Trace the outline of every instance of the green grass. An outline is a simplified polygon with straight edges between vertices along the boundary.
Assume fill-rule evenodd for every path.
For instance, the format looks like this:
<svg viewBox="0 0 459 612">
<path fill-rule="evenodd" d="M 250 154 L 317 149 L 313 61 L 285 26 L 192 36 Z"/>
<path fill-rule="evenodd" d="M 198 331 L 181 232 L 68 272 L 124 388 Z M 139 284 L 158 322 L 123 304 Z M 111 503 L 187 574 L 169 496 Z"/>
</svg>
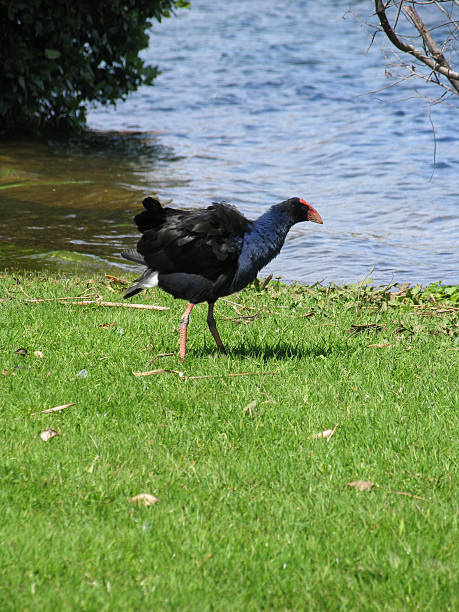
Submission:
<svg viewBox="0 0 459 612">
<path fill-rule="evenodd" d="M 458 407 L 458 288 L 398 288 L 398 293 L 361 286 L 342 288 L 286 286 L 272 282 L 264 288 L 258 284 L 229 299 L 241 306 L 220 300 L 216 307 L 217 325 L 230 355 L 214 357 L 214 342 L 205 324 L 206 306 L 197 306 L 191 316 L 187 362 L 183 367 L 176 356 L 151 359 L 156 355 L 177 350 L 179 319 L 185 305 L 158 291 L 141 294 L 132 301 L 170 306 L 165 312 L 58 303 L 55 299 L 34 303 L 26 299 L 87 295 L 120 302 L 123 288 L 113 280 L 59 279 L 3 273 L 0 277 L 0 400 L 1 411 L 0 512 L 0 610 L 114 610 L 143 609 L 186 610 L 327 610 L 456 610 L 459 604 L 457 457 Z M 131 504 L 131 496 L 146 492 L 160 500 L 149 508 Z M 185 372 L 136 377 L 131 372 L 162 368 Z M 371 491 L 358 491 L 347 483 L 361 479 L 375 483 Z M 38 414 L 41 410 L 72 402 L 76 404 L 56 414 Z M 60 434 L 44 443 L 39 433 L 51 427 Z M 315 434 L 338 425 L 331 439 L 316 439 Z M 232 377 L 228 374 L 254 372 L 253 376 Z"/>
</svg>

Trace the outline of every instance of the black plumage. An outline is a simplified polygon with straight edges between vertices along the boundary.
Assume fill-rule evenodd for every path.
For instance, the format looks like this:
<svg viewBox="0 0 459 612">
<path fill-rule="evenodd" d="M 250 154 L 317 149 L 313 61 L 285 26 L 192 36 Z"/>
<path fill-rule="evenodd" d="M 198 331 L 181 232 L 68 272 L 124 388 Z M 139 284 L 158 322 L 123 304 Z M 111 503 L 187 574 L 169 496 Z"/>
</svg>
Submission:
<svg viewBox="0 0 459 612">
<path fill-rule="evenodd" d="M 131 297 L 145 288 L 157 286 L 176 297 L 187 300 L 189 304 L 181 321 L 180 358 L 184 359 L 186 347 L 186 331 L 189 315 L 194 304 L 205 301 L 209 303 L 208 324 L 219 348 L 224 353 L 224 348 L 217 331 L 213 317 L 213 305 L 218 298 L 239 290 L 255 279 L 259 270 L 279 253 L 290 227 L 295 223 L 306 220 L 322 223 L 320 216 L 309 204 L 298 198 L 292 198 L 273 206 L 263 215 L 254 221 L 248 220 L 233 206 L 225 202 L 215 203 L 203 209 L 184 211 L 162 206 L 157 200 L 149 197 L 142 202 L 145 209 L 133 218 L 142 235 L 136 248 L 123 252 L 122 257 L 146 265 L 145 272 L 126 293 L 125 297 Z"/>
</svg>

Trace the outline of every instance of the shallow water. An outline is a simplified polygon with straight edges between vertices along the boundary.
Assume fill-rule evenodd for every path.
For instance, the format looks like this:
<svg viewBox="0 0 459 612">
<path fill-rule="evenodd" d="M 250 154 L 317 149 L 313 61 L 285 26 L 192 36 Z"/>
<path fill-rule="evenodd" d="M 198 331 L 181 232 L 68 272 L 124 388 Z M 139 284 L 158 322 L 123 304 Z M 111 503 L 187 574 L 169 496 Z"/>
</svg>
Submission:
<svg viewBox="0 0 459 612">
<path fill-rule="evenodd" d="M 348 11 L 350 1 L 267 3 L 259 0 L 224 2 L 192 0 L 192 7 L 154 27 L 146 58 L 163 69 L 153 88 L 142 88 L 115 109 L 97 107 L 88 114 L 88 126 L 95 131 L 68 143 L 0 142 L 0 165 L 12 171 L 1 180 L 18 185 L 0 191 L 0 253 L 4 266 L 17 267 L 63 266 L 78 252 L 81 266 L 123 265 L 118 253 L 137 239 L 131 219 L 145 193 L 156 195 L 165 203 L 194 208 L 218 199 L 230 200 L 252 219 L 271 204 L 295 195 L 306 198 L 321 213 L 325 225 L 301 224 L 293 228 L 281 254 L 265 271 L 303 282 L 356 282 L 370 273 L 375 282 L 459 282 L 458 266 L 459 138 L 458 121 L 459 99 L 431 107 L 431 116 L 435 126 L 437 163 L 434 170 L 434 140 L 426 102 L 414 90 L 433 98 L 442 92 L 412 81 L 368 95 L 362 95 L 388 85 L 384 59 L 376 44 L 366 53 L 371 37 Z M 370 11 L 368 2 L 353 2 L 353 9 L 365 19 Z"/>
</svg>

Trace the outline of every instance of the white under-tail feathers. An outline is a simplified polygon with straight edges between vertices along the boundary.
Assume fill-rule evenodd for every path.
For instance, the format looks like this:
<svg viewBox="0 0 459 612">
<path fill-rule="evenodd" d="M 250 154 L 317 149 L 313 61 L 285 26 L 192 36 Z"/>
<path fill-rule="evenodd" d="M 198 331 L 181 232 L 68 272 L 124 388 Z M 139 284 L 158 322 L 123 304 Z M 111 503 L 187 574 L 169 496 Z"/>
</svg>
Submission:
<svg viewBox="0 0 459 612">
<path fill-rule="evenodd" d="M 138 293 L 144 289 L 156 287 L 158 286 L 158 272 L 147 268 L 144 272 L 139 278 L 135 280 L 135 284 L 126 291 L 124 298 L 128 298 Z"/>
<path fill-rule="evenodd" d="M 138 293 L 143 289 L 158 287 L 158 271 L 155 271 L 147 267 L 146 269 L 140 277 L 134 281 L 134 285 L 128 289 L 123 298 L 128 298 Z M 145 265 L 147 265 L 142 255 L 135 249 L 130 249 L 123 252 L 122 256 L 126 259 Z"/>
</svg>

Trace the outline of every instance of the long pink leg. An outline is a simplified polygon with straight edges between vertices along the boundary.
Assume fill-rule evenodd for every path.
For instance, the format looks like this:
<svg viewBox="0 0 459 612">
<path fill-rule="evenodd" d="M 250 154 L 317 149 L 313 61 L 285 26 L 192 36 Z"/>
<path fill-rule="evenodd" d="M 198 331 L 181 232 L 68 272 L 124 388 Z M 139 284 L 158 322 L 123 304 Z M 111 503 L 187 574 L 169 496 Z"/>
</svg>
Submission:
<svg viewBox="0 0 459 612">
<path fill-rule="evenodd" d="M 179 357 L 181 362 L 184 363 L 186 352 L 187 331 L 187 327 L 189 322 L 189 318 L 192 308 L 193 310 L 194 304 L 189 302 L 185 311 L 182 316 L 180 320 L 180 340 Z"/>
<path fill-rule="evenodd" d="M 214 303 L 209 303 L 207 322 L 208 326 L 221 353 L 226 355 L 226 351 L 219 334 L 217 329 L 215 320 L 213 315 Z"/>
</svg>

